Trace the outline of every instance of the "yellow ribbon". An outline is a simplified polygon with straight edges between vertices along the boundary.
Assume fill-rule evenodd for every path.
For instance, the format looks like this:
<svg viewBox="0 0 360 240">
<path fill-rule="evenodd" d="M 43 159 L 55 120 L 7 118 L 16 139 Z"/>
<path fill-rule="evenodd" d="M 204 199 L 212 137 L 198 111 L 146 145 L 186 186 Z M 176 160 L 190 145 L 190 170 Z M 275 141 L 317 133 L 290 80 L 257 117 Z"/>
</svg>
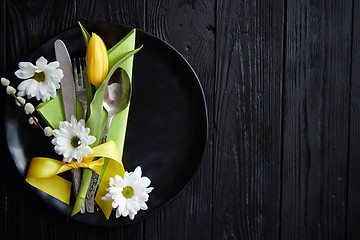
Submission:
<svg viewBox="0 0 360 240">
<path fill-rule="evenodd" d="M 82 159 L 82 162 L 78 163 L 77 162 L 65 163 L 54 159 L 42 157 L 37 157 L 33 158 L 30 164 L 26 179 L 29 184 L 65 203 L 69 205 L 71 192 L 71 182 L 57 175 L 66 171 L 78 168 L 89 168 L 100 175 L 101 173 L 105 158 L 109 158 L 110 160 L 103 175 L 103 181 L 100 182 L 98 190 L 95 199 L 107 219 L 109 219 L 112 209 L 111 201 L 104 201 L 100 198 L 107 193 L 106 189 L 109 185 L 109 178 L 118 175 L 123 176 L 125 171 L 119 154 L 116 145 L 113 140 L 97 146 L 92 149 L 93 153 Z M 93 159 L 100 157 L 100 159 L 92 161 Z"/>
</svg>

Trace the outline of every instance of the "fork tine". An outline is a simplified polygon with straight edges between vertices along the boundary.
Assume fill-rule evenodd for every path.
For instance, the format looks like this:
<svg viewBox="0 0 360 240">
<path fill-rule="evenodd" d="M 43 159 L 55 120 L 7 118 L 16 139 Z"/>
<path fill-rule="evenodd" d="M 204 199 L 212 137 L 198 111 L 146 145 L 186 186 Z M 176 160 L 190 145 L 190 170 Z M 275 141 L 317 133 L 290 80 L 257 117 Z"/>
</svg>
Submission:
<svg viewBox="0 0 360 240">
<path fill-rule="evenodd" d="M 73 62 L 73 68 L 74 82 L 77 83 L 78 78 L 78 74 L 77 67 L 76 59 L 74 58 L 72 62 Z M 75 86 L 79 85 L 77 84 L 75 84 Z"/>
<path fill-rule="evenodd" d="M 83 79 L 84 79 L 83 83 L 83 87 L 85 88 L 87 83 L 87 76 L 86 67 L 86 63 L 85 58 L 82 58 L 81 60 L 83 64 Z"/>
<path fill-rule="evenodd" d="M 83 67 L 82 60 L 80 57 L 79 62 L 79 67 L 80 77 L 80 81 L 79 85 L 82 87 L 84 86 L 83 81 L 84 80 L 83 75 Z"/>
<path fill-rule="evenodd" d="M 75 86 L 76 95 L 82 106 L 83 110 L 83 116 L 85 119 L 87 107 L 87 89 L 86 91 L 87 82 L 86 78 L 87 78 L 85 61 L 84 58 L 76 58 L 78 59 L 74 59 L 74 71 L 77 71 L 74 75 L 76 83 Z"/>
</svg>

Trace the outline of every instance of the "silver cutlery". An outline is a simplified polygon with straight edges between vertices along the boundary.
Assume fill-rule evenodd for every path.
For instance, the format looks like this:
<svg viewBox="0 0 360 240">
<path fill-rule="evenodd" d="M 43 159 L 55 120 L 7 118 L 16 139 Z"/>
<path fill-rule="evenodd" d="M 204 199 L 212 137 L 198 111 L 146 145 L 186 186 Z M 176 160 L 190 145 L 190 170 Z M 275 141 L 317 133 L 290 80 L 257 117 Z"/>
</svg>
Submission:
<svg viewBox="0 0 360 240">
<path fill-rule="evenodd" d="M 75 87 L 76 96 L 82 106 L 82 116 L 85 121 L 86 121 L 87 106 L 87 94 L 86 89 L 87 81 L 87 76 L 85 64 L 85 59 L 81 58 L 77 59 L 74 59 L 73 62 L 74 75 Z M 77 70 L 77 65 L 79 65 L 79 73 Z"/>
<path fill-rule="evenodd" d="M 64 42 L 59 39 L 55 41 L 54 45 L 56 58 L 60 65 L 59 67 L 62 69 L 64 76 L 60 83 L 61 87 L 61 92 L 64 111 L 65 119 L 66 121 L 70 121 L 72 115 L 76 116 L 76 101 L 74 85 L 74 78 L 72 70 L 72 65 L 68 51 Z M 72 173 L 72 177 L 74 188 L 75 197 L 77 195 L 80 187 L 81 179 L 81 169 L 75 169 Z M 81 213 L 84 213 L 84 206 L 80 210 Z"/>
</svg>

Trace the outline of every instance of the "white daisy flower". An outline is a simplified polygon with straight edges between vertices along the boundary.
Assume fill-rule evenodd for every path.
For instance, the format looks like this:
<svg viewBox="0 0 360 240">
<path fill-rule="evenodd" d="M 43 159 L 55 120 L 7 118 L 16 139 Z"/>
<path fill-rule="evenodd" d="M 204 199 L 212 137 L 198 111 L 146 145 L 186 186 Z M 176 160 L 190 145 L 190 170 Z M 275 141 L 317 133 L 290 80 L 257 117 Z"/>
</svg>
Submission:
<svg viewBox="0 0 360 240">
<path fill-rule="evenodd" d="M 105 201 L 112 201 L 112 207 L 116 209 L 116 218 L 119 218 L 121 216 L 128 216 L 132 221 L 139 210 L 147 210 L 148 207 L 146 203 L 149 198 L 149 194 L 153 189 L 153 187 L 148 187 L 152 181 L 147 177 L 141 177 L 142 173 L 140 165 L 134 171 L 129 173 L 125 171 L 124 178 L 123 178 L 118 175 L 115 176 L 115 178 L 110 178 L 109 186 L 111 187 L 107 188 L 108 193 L 103 197 L 101 199 Z"/>
<path fill-rule="evenodd" d="M 51 143 L 55 145 L 54 149 L 59 155 L 63 155 L 63 161 L 68 163 L 75 159 L 80 163 L 82 160 L 82 158 L 92 153 L 92 149 L 88 146 L 95 142 L 96 138 L 93 136 L 89 135 L 90 129 L 85 127 L 85 122 L 82 118 L 78 123 L 75 117 L 76 116 L 72 116 L 70 122 L 64 121 L 59 123 L 59 130 L 53 130 L 52 133 L 55 136 Z"/>
<path fill-rule="evenodd" d="M 59 62 L 55 61 L 48 64 L 47 65 L 48 61 L 44 57 L 40 57 L 36 62 L 36 66 L 29 62 L 19 62 L 19 69 L 15 73 L 16 76 L 21 79 L 25 79 L 18 86 L 19 93 L 18 94 L 19 96 L 23 96 L 27 95 L 28 98 L 36 97 L 37 100 L 45 101 L 56 97 L 56 90 L 60 88 L 60 82 L 63 77 L 63 71 L 57 67 L 59 67 Z"/>
</svg>

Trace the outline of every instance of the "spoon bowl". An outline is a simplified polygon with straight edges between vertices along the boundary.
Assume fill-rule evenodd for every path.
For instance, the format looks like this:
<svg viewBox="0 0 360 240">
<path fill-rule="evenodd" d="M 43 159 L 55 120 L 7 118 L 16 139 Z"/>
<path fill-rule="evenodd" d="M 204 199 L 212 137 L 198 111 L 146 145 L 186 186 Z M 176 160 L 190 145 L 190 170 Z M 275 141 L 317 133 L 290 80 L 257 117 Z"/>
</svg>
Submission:
<svg viewBox="0 0 360 240">
<path fill-rule="evenodd" d="M 106 88 L 104 95 L 103 105 L 108 113 L 107 121 L 104 129 L 102 138 L 102 142 L 106 141 L 107 136 L 111 122 L 112 118 L 118 113 L 122 111 L 129 105 L 131 97 L 132 90 L 131 83 L 129 76 L 125 70 L 119 67 L 114 73 L 110 79 Z"/>
<path fill-rule="evenodd" d="M 118 68 L 114 73 L 109 81 L 105 91 L 104 96 L 103 107 L 107 110 L 108 114 L 108 118 L 113 116 L 117 113 L 125 109 L 129 104 L 131 96 L 131 91 L 132 91 L 130 79 L 127 73 L 123 68 Z"/>
</svg>

